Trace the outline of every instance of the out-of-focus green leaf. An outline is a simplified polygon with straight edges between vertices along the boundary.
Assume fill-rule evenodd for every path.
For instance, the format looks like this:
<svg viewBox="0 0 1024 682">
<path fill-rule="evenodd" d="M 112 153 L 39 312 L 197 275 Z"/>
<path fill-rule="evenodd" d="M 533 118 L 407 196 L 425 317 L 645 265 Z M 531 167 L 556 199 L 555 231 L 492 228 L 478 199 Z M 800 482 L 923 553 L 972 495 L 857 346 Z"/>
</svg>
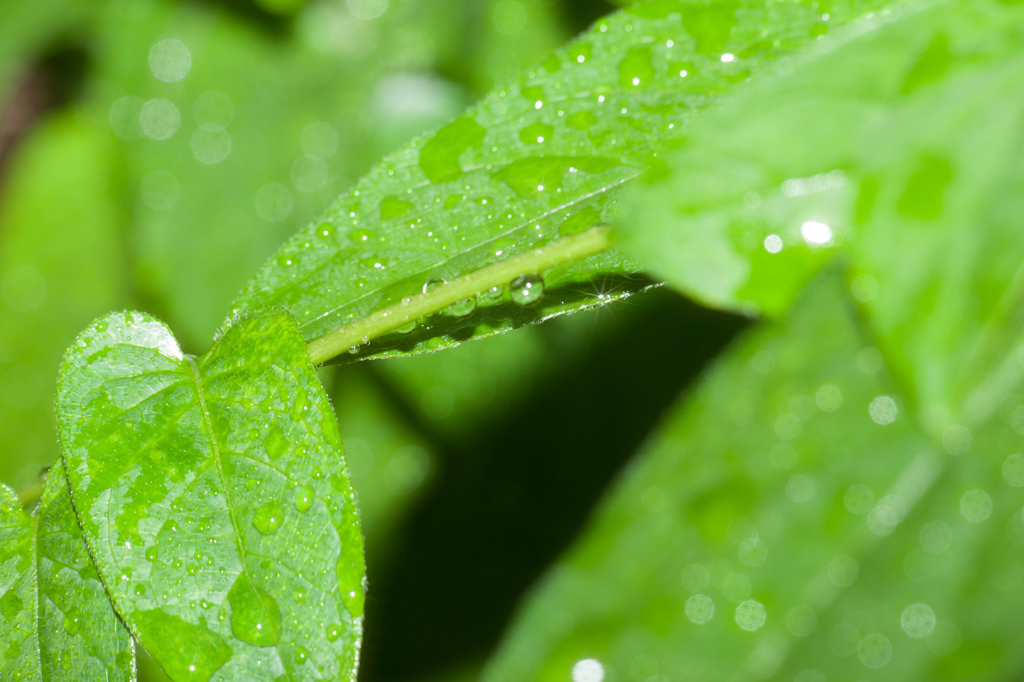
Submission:
<svg viewBox="0 0 1024 682">
<path fill-rule="evenodd" d="M 167 328 L 149 316 L 125 311 L 102 318 L 80 335 L 65 360 L 58 389 L 60 433 L 76 505 L 88 543 L 117 610 L 136 637 L 174 679 L 350 679 L 356 670 L 364 598 L 362 541 L 355 502 L 334 417 L 292 318 L 284 313 L 266 313 L 241 321 L 203 358 L 184 356 Z"/>
<path fill-rule="evenodd" d="M 891 17 L 872 16 L 825 36 L 823 40 L 779 65 L 778 71 L 725 101 L 722 108 L 693 125 L 679 149 L 665 156 L 666 173 L 635 189 L 617 227 L 622 242 L 656 274 L 696 299 L 714 306 L 769 315 L 783 314 L 799 290 L 853 233 L 847 217 L 853 194 L 846 173 L 854 157 L 863 150 L 871 122 L 899 99 L 901 81 L 914 62 L 909 45 L 931 29 L 937 9 L 923 22 L 918 15 L 893 27 Z"/>
<path fill-rule="evenodd" d="M 685 123 L 715 100 L 718 94 L 763 69 L 778 56 L 814 41 L 827 27 L 816 4 L 769 2 L 701 7 L 679 2 L 651 1 L 610 16 L 508 88 L 500 89 L 452 123 L 389 157 L 315 223 L 301 231 L 264 266 L 235 303 L 235 315 L 269 303 L 287 306 L 298 318 L 308 340 L 423 290 L 431 281 L 449 280 L 608 220 L 620 188 L 648 166 L 667 142 L 677 140 Z M 413 332 L 391 334 L 359 350 L 358 357 L 390 355 L 436 349 L 620 298 L 648 286 L 633 263 L 612 251 L 544 272 L 544 294 L 532 305 L 517 308 L 507 287 L 486 293 L 421 322 Z M 831 6 L 827 25 L 840 24 L 878 5 L 872 2 L 847 2 Z M 595 298 L 595 280 L 613 283 L 611 294 Z"/>
<path fill-rule="evenodd" d="M 9 105 L 9 99 L 12 94 L 12 86 L 20 72 L 24 71 L 46 49 L 52 47 L 50 43 L 64 32 L 82 22 L 92 11 L 91 4 L 80 0 L 55 0 L 44 3 L 5 2 L 3 8 L 3 20 L 0 24 L 0 111 Z"/>
<path fill-rule="evenodd" d="M 303 8 L 284 39 L 285 26 L 262 26 L 220 7 L 157 0 L 133 13 L 107 12 L 95 26 L 94 64 L 84 108 L 114 131 L 128 168 L 124 183 L 126 221 L 132 226 L 130 244 L 136 284 L 146 302 L 164 311 L 178 326 L 185 346 L 203 347 L 241 286 L 286 236 L 333 200 L 381 154 L 455 115 L 468 101 L 462 89 L 428 70 L 436 56 L 431 36 L 437 20 L 418 5 L 400 4 L 370 21 L 354 16 L 344 2 L 314 2 Z"/>
<path fill-rule="evenodd" d="M 539 330 L 530 329 L 513 335 L 504 335 L 486 344 L 474 344 L 456 351 L 404 358 L 381 364 L 375 369 L 397 389 L 418 417 L 447 439 L 463 442 L 488 425 L 501 418 L 500 412 L 514 404 L 552 367 L 553 358 L 544 336 Z M 568 333 L 562 323 L 559 330 Z"/>
<path fill-rule="evenodd" d="M 919 412 L 924 425 L 936 441 L 991 419 L 1008 389 L 1017 382 L 1022 358 L 1017 352 L 1024 340 L 1024 269 L 1024 242 L 1021 238 L 1021 217 L 1024 213 L 1024 9 L 1019 4 L 962 3 L 945 13 L 933 30 L 910 43 L 914 61 L 901 86 L 908 102 L 874 128 L 855 166 L 857 202 L 849 219 L 857 220 L 858 237 L 851 247 L 851 290 L 862 303 L 868 325 L 910 404 Z M 945 443 L 956 454 L 960 446 Z"/>
<path fill-rule="evenodd" d="M 432 443 L 413 428 L 363 367 L 345 370 L 336 382 L 331 395 L 345 447 L 345 457 L 359 500 L 361 523 L 366 538 L 368 555 L 372 558 L 387 551 L 390 545 L 393 528 L 402 521 L 408 509 L 426 488 L 436 470 L 436 455 Z"/>
<path fill-rule="evenodd" d="M 803 285 L 842 244 L 852 244 L 854 296 L 866 303 L 883 352 L 891 356 L 897 379 L 912 385 L 907 400 L 926 402 L 925 418 L 944 427 L 985 374 L 1002 354 L 990 344 L 1005 345 L 1015 336 L 1013 315 L 1019 284 L 1004 294 L 1005 285 L 1017 278 L 1022 246 L 1013 218 L 1020 213 L 1022 77 L 1020 7 L 995 2 L 910 4 L 885 16 L 859 22 L 787 65 L 780 76 L 763 80 L 690 129 L 691 136 L 669 161 L 669 176 L 637 191 L 619 228 L 624 240 L 652 270 L 688 294 L 713 305 L 780 315 Z"/>
<path fill-rule="evenodd" d="M 24 486 L 37 478 L 42 468 L 57 458 L 53 405 L 55 378 L 62 354 L 76 334 L 90 320 L 125 301 L 125 276 L 119 241 L 119 222 L 116 192 L 119 175 L 108 133 L 78 115 L 66 114 L 53 118 L 23 141 L 10 167 L 0 203 L 0 434 L 0 479 Z"/>
<path fill-rule="evenodd" d="M 0 618 L 0 672 L 4 680 L 37 680 L 48 682 L 101 679 L 129 682 L 135 679 L 134 651 L 131 637 L 115 613 L 91 561 L 73 508 L 63 468 L 59 465 L 50 472 L 35 519 L 23 512 L 17 497 L 5 487 L 0 486 Z"/>
<path fill-rule="evenodd" d="M 787 318 L 755 331 L 712 371 L 694 395 L 682 402 L 601 509 L 575 548 L 554 569 L 527 603 L 485 678 L 490 680 L 707 679 L 1008 679 L 1021 671 L 1023 638 L 1014 624 L 1024 603 L 1020 549 L 1024 544 L 1024 500 L 1020 437 L 1007 424 L 994 424 L 983 456 L 952 457 L 925 439 L 892 390 L 835 279 L 819 281 Z"/>
</svg>

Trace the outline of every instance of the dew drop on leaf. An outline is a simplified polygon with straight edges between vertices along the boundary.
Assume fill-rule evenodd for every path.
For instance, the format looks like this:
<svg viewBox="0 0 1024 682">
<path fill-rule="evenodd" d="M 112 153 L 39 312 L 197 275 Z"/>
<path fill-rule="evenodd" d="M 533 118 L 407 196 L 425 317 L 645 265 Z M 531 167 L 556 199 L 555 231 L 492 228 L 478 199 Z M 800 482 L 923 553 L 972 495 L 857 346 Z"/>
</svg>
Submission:
<svg viewBox="0 0 1024 682">
<path fill-rule="evenodd" d="M 485 305 L 492 305 L 500 302 L 504 294 L 504 287 L 500 286 L 494 286 L 478 295 L 479 303 Z"/>
<path fill-rule="evenodd" d="M 372 231 L 361 229 L 357 229 L 349 233 L 349 240 L 358 244 L 364 244 L 373 240 L 376 235 Z"/>
<path fill-rule="evenodd" d="M 228 600 L 231 607 L 231 626 L 233 634 L 242 641 L 259 646 L 271 646 L 278 642 L 281 625 L 281 613 L 276 601 L 265 591 L 254 585 L 247 575 L 243 574 L 239 576 L 228 595 Z"/>
<path fill-rule="evenodd" d="M 283 522 L 283 518 L 284 514 L 281 505 L 275 501 L 263 504 L 257 511 L 252 522 L 257 531 L 264 535 L 271 535 L 279 529 Z"/>
<path fill-rule="evenodd" d="M 304 512 L 310 509 L 313 503 L 314 495 L 312 491 L 304 487 L 300 487 L 296 492 L 294 502 L 296 509 L 300 512 Z"/>
<path fill-rule="evenodd" d="M 443 314 L 452 317 L 464 317 L 472 313 L 476 307 L 476 300 L 473 296 L 456 302 L 447 307 L 443 310 Z"/>
<path fill-rule="evenodd" d="M 515 279 L 510 285 L 510 292 L 512 300 L 518 304 L 523 306 L 532 304 L 541 299 L 544 292 L 544 280 L 538 275 L 524 275 Z"/>
</svg>

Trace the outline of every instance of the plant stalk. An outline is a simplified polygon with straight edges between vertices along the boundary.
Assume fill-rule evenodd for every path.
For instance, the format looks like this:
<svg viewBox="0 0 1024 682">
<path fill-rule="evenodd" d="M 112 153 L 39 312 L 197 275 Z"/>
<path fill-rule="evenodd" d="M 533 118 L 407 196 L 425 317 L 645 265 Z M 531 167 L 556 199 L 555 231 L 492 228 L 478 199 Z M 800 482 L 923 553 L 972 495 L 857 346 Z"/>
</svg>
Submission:
<svg viewBox="0 0 1024 682">
<path fill-rule="evenodd" d="M 314 365 L 320 365 L 339 355 L 414 321 L 440 311 L 455 303 L 482 293 L 493 287 L 503 286 L 524 275 L 539 274 L 545 270 L 602 252 L 611 247 L 611 229 L 606 226 L 597 226 L 585 232 L 557 240 L 542 247 L 485 267 L 439 285 L 427 291 L 405 298 L 400 302 L 374 312 L 365 317 L 343 326 L 309 342 L 306 347 L 311 361 Z"/>
</svg>

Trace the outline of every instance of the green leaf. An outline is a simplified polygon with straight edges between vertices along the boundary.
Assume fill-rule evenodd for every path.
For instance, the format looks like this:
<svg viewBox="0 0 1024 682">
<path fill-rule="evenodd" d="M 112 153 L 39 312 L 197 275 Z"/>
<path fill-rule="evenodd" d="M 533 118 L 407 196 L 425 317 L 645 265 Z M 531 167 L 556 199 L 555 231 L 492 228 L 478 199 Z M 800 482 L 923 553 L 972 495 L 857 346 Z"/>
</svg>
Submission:
<svg viewBox="0 0 1024 682">
<path fill-rule="evenodd" d="M 120 222 L 117 215 L 118 175 L 109 133 L 79 116 L 64 113 L 47 121 L 22 140 L 8 168 L 9 175 L 0 204 L 0 434 L 0 478 L 21 487 L 37 479 L 43 467 L 58 457 L 59 451 L 52 436 L 55 426 L 53 411 L 54 379 L 64 351 L 82 327 L 97 316 L 125 302 L 127 277 L 120 257 Z"/>
<path fill-rule="evenodd" d="M 41 52 L 53 48 L 53 43 L 60 43 L 64 33 L 89 19 L 93 9 L 88 4 L 79 0 L 58 0 L 44 5 L 34 3 L 5 5 L 4 21 L 0 27 L 0 102 L 7 102 L 11 99 L 12 91 L 18 77 L 26 75 L 32 62 L 39 58 Z"/>
<path fill-rule="evenodd" d="M 115 607 L 137 639 L 174 679 L 195 680 L 351 678 L 356 672 L 364 597 L 362 541 L 356 507 L 335 420 L 292 317 L 282 313 L 265 313 L 240 321 L 202 358 L 183 355 L 168 328 L 146 314 L 123 312 L 103 317 L 81 335 L 66 356 L 58 388 L 59 426 L 72 489 L 87 540 Z"/>
<path fill-rule="evenodd" d="M 872 130 L 873 145 L 866 146 L 856 163 L 858 238 L 852 246 L 850 278 L 872 332 L 907 397 L 937 442 L 951 426 L 984 424 L 997 411 L 1001 397 L 1017 381 L 1021 366 L 1016 353 L 1024 340 L 1024 321 L 1019 312 L 1024 296 L 1024 245 L 1019 224 L 1024 206 L 1024 60 L 1019 49 L 1024 40 L 1024 9 L 995 3 L 962 3 L 910 44 L 914 62 L 903 82 L 907 103 Z"/>
<path fill-rule="evenodd" d="M 950 417 L 952 378 L 938 376 L 969 360 L 972 332 L 992 310 L 1000 284 L 1014 279 L 1020 246 L 1009 243 L 1016 236 L 1007 217 L 1014 215 L 1018 178 L 1021 58 L 1020 8 L 995 2 L 910 4 L 884 17 L 861 21 L 789 60 L 776 76 L 763 79 L 691 128 L 686 142 L 667 161 L 669 174 L 635 193 L 618 229 L 633 254 L 679 289 L 710 305 L 774 315 L 782 314 L 802 287 L 842 246 L 851 245 L 859 298 L 885 294 L 869 305 L 879 333 L 895 337 L 883 349 L 901 357 L 894 369 L 901 378 L 920 373 L 911 364 L 926 362 L 933 368 L 908 397 L 945 402 L 935 419 Z M 947 248 L 955 241 L 977 254 L 1003 254 L 995 273 L 985 258 L 975 282 L 964 269 L 963 250 Z M 919 323 L 907 324 L 910 309 L 925 313 Z M 985 220 L 986 235 L 979 239 L 978 220 Z M 933 315 L 938 299 L 948 314 Z M 979 310 L 972 309 L 979 296 L 985 301 Z"/>
<path fill-rule="evenodd" d="M 420 292 L 439 279 L 449 281 L 580 232 L 609 219 L 622 187 L 650 165 L 665 146 L 678 140 L 684 125 L 714 102 L 718 94 L 764 69 L 777 57 L 812 41 L 827 29 L 816 3 L 753 2 L 700 9 L 687 3 L 654 1 L 611 15 L 508 88 L 499 89 L 449 125 L 390 156 L 316 222 L 301 231 L 268 262 L 235 301 L 235 315 L 268 304 L 285 306 L 298 317 L 305 339 L 313 339 Z M 516 304 L 507 286 L 479 292 L 460 305 L 423 319 L 415 330 L 392 333 L 358 351 L 358 358 L 432 350 L 620 298 L 649 286 L 633 262 L 612 251 L 525 275 L 543 275 L 544 294 L 523 307 Z M 853 2 L 832 6 L 827 25 L 840 24 L 879 4 Z"/>
<path fill-rule="evenodd" d="M 1021 449 L 1021 438 L 1006 423 L 993 424 L 980 457 L 952 457 L 930 443 L 894 394 L 834 276 L 817 280 L 787 318 L 757 329 L 715 367 L 693 394 L 680 403 L 604 504 L 585 533 L 529 599 L 484 679 L 490 680 L 553 680 L 576 679 L 618 679 L 948 679 L 999 680 L 1020 676 L 1023 636 L 1015 625 L 1024 602 L 1020 549 L 1024 544 L 1024 459 L 1007 453 Z"/>
<path fill-rule="evenodd" d="M 63 468 L 59 465 L 50 471 L 38 510 L 33 518 L 24 513 L 15 494 L 5 487 L 0 487 L 0 614 L 0 674 L 4 679 L 49 681 L 106 679 L 129 682 L 135 679 L 134 648 L 128 632 L 114 612 L 90 558 L 73 508 Z"/>
<path fill-rule="evenodd" d="M 722 108 L 693 125 L 681 147 L 665 157 L 666 173 L 634 191 L 616 227 L 625 245 L 652 271 L 688 295 L 711 306 L 777 317 L 786 311 L 798 292 L 854 233 L 848 218 L 857 189 L 846 177 L 852 160 L 867 145 L 866 131 L 874 116 L 885 115 L 898 95 L 908 60 L 908 42 L 928 27 L 940 10 L 922 11 L 919 4 L 916 15 L 892 28 L 893 18 L 874 16 L 839 30 L 781 63 L 777 71 L 723 102 Z"/>
</svg>

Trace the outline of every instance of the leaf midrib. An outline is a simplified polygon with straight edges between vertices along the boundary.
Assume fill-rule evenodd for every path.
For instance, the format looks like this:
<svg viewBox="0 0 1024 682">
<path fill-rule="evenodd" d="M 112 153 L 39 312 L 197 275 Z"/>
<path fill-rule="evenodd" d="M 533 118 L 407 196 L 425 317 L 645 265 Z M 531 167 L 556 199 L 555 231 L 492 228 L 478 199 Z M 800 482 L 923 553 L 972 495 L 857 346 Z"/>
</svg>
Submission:
<svg viewBox="0 0 1024 682">
<path fill-rule="evenodd" d="M 189 365 L 195 385 L 197 395 L 204 422 L 204 426 L 208 432 L 213 457 L 221 483 L 223 487 L 225 504 L 236 540 L 243 571 L 249 581 L 253 583 L 253 574 L 248 565 L 247 558 L 247 552 L 242 541 L 243 537 L 230 492 L 230 488 L 224 470 L 221 449 L 206 401 L 203 382 L 199 366 L 194 356 L 186 355 L 185 359 Z M 265 614 L 270 612 L 259 590 L 253 590 Z M 283 666 L 285 671 L 285 676 L 290 680 L 294 679 L 288 670 L 287 666 Z"/>
</svg>

